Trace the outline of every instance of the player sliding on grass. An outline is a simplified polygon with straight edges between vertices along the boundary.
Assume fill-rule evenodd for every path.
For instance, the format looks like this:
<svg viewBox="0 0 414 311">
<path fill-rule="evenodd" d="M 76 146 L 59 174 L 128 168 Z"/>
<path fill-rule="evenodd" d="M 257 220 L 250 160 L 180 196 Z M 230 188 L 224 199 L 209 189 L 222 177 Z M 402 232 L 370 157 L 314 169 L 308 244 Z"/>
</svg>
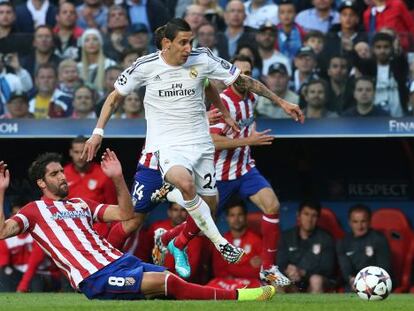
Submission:
<svg viewBox="0 0 414 311">
<path fill-rule="evenodd" d="M 168 272 L 162 267 L 148 264 L 129 254 L 124 254 L 112 246 L 92 229 L 92 223 L 98 221 L 109 222 L 126 220 L 133 217 L 132 201 L 123 177 L 121 165 L 113 151 L 107 149 L 102 158 L 101 166 L 104 172 L 115 184 L 119 205 L 109 205 L 79 198 L 66 199 L 68 192 L 68 186 L 58 154 L 48 153 L 40 155 L 32 164 L 29 170 L 30 177 L 44 194 L 41 199 L 27 204 L 14 216 L 5 221 L 4 204 L 5 192 L 10 182 L 10 175 L 4 162 L 0 160 L 0 239 L 5 239 L 29 231 L 33 238 L 52 259 L 67 277 L 74 289 L 80 290 L 90 299 L 127 299 L 134 300 L 148 297 L 165 296 L 178 299 L 259 300 L 269 300 L 275 293 L 275 287 L 269 286 L 253 289 L 229 290 L 221 290 L 189 283 Z"/>
</svg>

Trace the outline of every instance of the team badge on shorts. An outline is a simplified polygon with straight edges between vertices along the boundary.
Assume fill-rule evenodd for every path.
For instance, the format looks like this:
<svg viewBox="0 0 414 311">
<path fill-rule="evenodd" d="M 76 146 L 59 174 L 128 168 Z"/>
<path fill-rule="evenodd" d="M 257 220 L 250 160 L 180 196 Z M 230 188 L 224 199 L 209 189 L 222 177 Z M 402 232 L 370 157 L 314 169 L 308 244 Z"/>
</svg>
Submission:
<svg viewBox="0 0 414 311">
<path fill-rule="evenodd" d="M 191 67 L 190 69 L 190 73 L 189 74 L 190 78 L 194 79 L 197 78 L 198 74 L 198 72 L 195 67 Z"/>
<path fill-rule="evenodd" d="M 127 81 L 127 77 L 123 74 L 121 74 L 118 78 L 117 82 L 118 84 L 124 86 L 122 85 L 126 85 Z"/>
<path fill-rule="evenodd" d="M 136 283 L 135 278 L 131 277 L 126 277 L 125 280 L 125 286 L 132 286 Z"/>
</svg>

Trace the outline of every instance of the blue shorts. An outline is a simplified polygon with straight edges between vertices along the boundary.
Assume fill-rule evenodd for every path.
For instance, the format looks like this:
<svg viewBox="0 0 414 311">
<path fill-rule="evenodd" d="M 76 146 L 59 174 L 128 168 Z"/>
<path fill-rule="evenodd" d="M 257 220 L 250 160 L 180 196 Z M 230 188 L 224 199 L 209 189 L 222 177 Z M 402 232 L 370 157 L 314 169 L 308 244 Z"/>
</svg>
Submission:
<svg viewBox="0 0 414 311">
<path fill-rule="evenodd" d="M 134 177 L 134 182 L 132 186 L 131 193 L 133 201 L 134 207 L 135 212 L 140 213 L 147 213 L 151 211 L 155 206 L 155 205 L 151 203 L 151 195 L 162 186 L 163 180 L 161 174 L 158 170 L 151 169 L 139 164 L 136 173 Z"/>
<path fill-rule="evenodd" d="M 79 288 L 82 293 L 90 299 L 101 299 L 124 300 L 136 300 L 145 298 L 141 291 L 141 285 L 144 272 L 163 272 L 166 270 L 164 267 L 151 264 L 145 263 L 136 257 L 130 254 L 124 254 L 124 255 L 104 268 L 96 272 L 85 279 L 79 284 Z"/>
<path fill-rule="evenodd" d="M 271 186 L 267 180 L 262 176 L 258 170 L 254 166 L 250 171 L 239 178 L 234 180 L 226 181 L 217 181 L 217 186 L 219 194 L 218 212 L 221 213 L 225 205 L 232 195 L 237 193 L 242 199 L 246 199 L 255 194 L 264 188 L 271 188 Z"/>
</svg>

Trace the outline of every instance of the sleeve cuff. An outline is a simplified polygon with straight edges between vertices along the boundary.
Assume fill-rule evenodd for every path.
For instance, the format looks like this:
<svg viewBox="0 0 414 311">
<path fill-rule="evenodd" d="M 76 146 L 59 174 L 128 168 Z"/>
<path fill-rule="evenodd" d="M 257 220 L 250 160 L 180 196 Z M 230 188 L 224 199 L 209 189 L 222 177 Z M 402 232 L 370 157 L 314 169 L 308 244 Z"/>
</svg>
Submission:
<svg viewBox="0 0 414 311">
<path fill-rule="evenodd" d="M 105 212 L 109 205 L 105 204 L 101 204 L 97 206 L 93 215 L 93 220 L 96 222 L 103 222 L 103 216 Z"/>
</svg>

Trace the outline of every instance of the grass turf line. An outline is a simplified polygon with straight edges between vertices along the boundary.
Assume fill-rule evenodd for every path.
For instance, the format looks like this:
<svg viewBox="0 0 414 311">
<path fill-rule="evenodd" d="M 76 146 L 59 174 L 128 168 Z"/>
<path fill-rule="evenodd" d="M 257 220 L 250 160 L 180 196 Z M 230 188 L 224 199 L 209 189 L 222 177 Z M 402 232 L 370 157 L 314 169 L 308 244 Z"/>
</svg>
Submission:
<svg viewBox="0 0 414 311">
<path fill-rule="evenodd" d="M 18 310 L 27 311 L 48 310 L 70 311 L 74 310 L 79 311 L 88 310 L 101 311 L 136 311 L 140 310 L 149 311 L 218 311 L 222 310 L 231 311 L 258 311 L 262 310 L 287 311 L 347 311 L 351 310 L 360 311 L 385 311 L 414 310 L 414 295 L 410 294 L 392 294 L 389 298 L 384 301 L 374 302 L 367 302 L 360 299 L 355 294 L 326 294 L 322 295 L 294 294 L 287 295 L 283 294 L 276 296 L 271 302 L 246 302 L 224 301 L 171 301 L 163 300 L 141 301 L 100 301 L 96 300 L 90 301 L 80 294 L 34 294 L 0 293 L 0 311 L 11 311 Z"/>
</svg>

